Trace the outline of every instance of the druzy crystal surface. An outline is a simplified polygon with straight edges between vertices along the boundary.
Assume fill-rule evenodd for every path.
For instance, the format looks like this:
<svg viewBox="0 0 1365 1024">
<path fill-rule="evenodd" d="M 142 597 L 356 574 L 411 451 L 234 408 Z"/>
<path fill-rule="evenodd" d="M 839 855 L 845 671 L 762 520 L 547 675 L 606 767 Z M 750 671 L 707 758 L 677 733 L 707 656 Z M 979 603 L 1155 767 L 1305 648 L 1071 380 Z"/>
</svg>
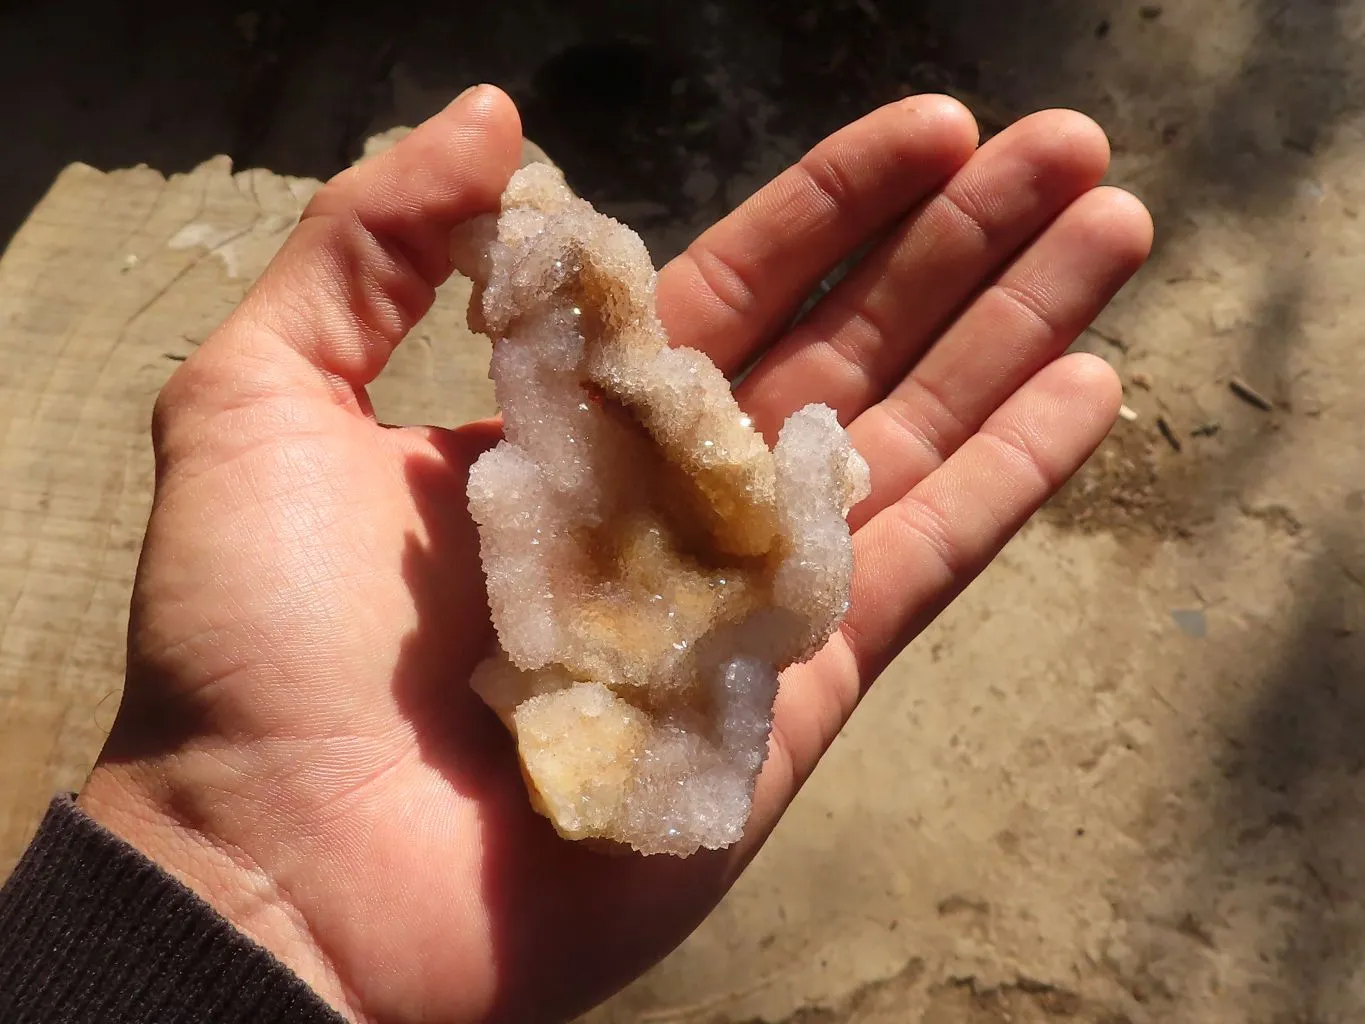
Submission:
<svg viewBox="0 0 1365 1024">
<path fill-rule="evenodd" d="M 848 606 L 853 557 L 846 512 L 868 492 L 868 470 L 829 408 L 811 405 L 788 418 L 771 450 L 743 412 L 722 373 L 700 351 L 670 347 L 654 306 L 655 269 L 640 238 L 572 194 L 556 169 L 533 163 L 512 177 L 499 212 L 466 224 L 453 242 L 456 267 L 474 281 L 470 325 L 493 340 L 491 371 L 506 438 L 479 459 L 470 473 L 468 497 L 478 529 L 498 650 L 477 668 L 472 686 L 514 734 L 531 801 L 565 838 L 615 840 L 640 852 L 682 855 L 735 843 L 749 816 L 756 778 L 765 758 L 780 670 L 816 654 L 836 629 Z"/>
</svg>

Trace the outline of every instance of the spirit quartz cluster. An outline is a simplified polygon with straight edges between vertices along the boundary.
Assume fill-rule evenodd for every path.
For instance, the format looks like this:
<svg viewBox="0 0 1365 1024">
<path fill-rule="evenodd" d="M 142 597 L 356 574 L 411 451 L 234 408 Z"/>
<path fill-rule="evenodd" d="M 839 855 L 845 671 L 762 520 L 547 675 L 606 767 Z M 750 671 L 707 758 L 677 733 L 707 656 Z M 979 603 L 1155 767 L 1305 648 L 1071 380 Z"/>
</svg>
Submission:
<svg viewBox="0 0 1365 1024">
<path fill-rule="evenodd" d="M 789 417 L 772 450 L 740 409 L 722 373 L 700 351 L 670 347 L 654 308 L 655 271 L 637 235 L 572 194 L 557 169 L 532 163 L 512 177 L 500 210 L 463 226 L 454 243 L 456 267 L 474 282 L 469 324 L 494 341 L 490 368 L 506 438 L 473 465 L 467 493 L 478 529 L 498 650 L 476 669 L 471 685 L 513 733 L 532 803 L 565 838 L 613 840 L 643 853 L 686 854 L 729 846 L 741 836 L 766 752 L 779 671 L 811 657 L 832 636 L 848 606 L 853 557 L 846 512 L 869 492 L 868 470 L 829 408 L 812 404 Z"/>
</svg>

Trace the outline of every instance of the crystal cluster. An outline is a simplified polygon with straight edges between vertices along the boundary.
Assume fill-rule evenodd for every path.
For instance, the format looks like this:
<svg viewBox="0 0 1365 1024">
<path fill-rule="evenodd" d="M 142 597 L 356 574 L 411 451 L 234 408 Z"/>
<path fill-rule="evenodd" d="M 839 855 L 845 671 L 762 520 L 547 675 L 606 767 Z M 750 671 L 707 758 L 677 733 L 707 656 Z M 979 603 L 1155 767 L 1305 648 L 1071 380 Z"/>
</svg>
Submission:
<svg viewBox="0 0 1365 1024">
<path fill-rule="evenodd" d="M 611 839 L 648 855 L 723 848 L 741 837 L 766 751 L 779 670 L 810 657 L 832 636 L 848 606 L 853 557 L 846 512 L 868 492 L 868 470 L 829 408 L 811 405 L 790 416 L 771 451 L 737 404 L 726 378 L 701 352 L 669 346 L 654 307 L 655 270 L 640 238 L 572 194 L 556 169 L 535 163 L 516 173 L 503 196 L 501 212 L 468 223 L 453 242 L 456 267 L 474 281 L 470 326 L 493 339 L 491 371 L 506 438 L 476 462 L 467 492 L 478 529 L 498 650 L 478 667 L 471 684 L 514 734 L 532 802 L 567 839 Z"/>
</svg>

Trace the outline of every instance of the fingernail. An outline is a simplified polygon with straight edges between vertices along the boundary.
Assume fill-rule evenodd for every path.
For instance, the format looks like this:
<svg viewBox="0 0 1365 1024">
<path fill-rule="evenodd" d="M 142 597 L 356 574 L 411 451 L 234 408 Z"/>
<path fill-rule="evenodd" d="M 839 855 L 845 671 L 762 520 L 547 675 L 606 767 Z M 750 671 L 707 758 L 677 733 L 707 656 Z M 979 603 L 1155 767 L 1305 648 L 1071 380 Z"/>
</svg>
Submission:
<svg viewBox="0 0 1365 1024">
<path fill-rule="evenodd" d="M 483 82 L 467 88 L 458 95 L 452 102 L 452 104 L 458 104 L 483 87 Z"/>
</svg>

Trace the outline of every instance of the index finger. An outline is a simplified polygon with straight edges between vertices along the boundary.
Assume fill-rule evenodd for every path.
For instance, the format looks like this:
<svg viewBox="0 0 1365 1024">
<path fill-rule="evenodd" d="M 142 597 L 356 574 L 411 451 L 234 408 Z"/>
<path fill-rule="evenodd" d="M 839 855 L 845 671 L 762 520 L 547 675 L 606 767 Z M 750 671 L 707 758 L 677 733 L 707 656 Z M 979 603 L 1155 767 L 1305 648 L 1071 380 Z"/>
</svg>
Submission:
<svg viewBox="0 0 1365 1024">
<path fill-rule="evenodd" d="M 915 96 L 884 106 L 830 136 L 694 242 L 659 274 L 657 310 L 674 344 L 703 350 L 727 375 L 743 367 L 762 344 L 769 341 L 823 277 L 859 245 L 911 211 L 964 164 L 976 148 L 978 133 L 973 117 L 961 103 L 946 96 Z"/>
</svg>

